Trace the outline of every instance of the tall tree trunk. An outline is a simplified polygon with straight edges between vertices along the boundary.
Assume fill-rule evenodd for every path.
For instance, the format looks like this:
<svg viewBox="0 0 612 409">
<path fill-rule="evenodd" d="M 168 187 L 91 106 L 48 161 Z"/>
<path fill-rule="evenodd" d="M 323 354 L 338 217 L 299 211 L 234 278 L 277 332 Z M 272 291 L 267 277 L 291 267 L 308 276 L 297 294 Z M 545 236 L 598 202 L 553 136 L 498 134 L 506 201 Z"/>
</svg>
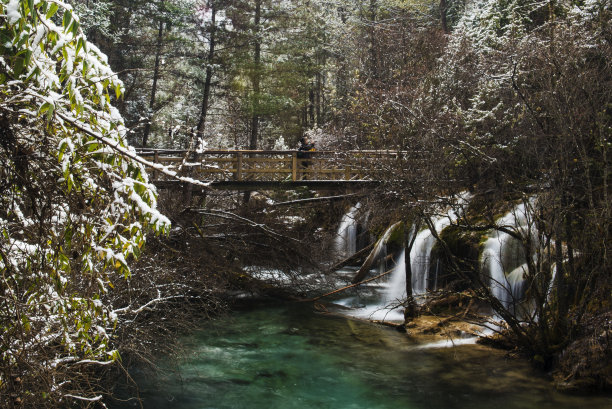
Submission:
<svg viewBox="0 0 612 409">
<path fill-rule="evenodd" d="M 323 96 L 323 82 L 322 75 L 319 71 L 316 75 L 316 90 L 315 97 L 316 119 L 316 123 L 317 127 L 321 127 L 323 123 L 323 119 L 322 115 L 323 109 L 322 110 Z"/>
<path fill-rule="evenodd" d="M 370 0 L 370 22 L 369 20 L 370 28 L 370 51 L 369 49 L 370 54 L 368 63 L 368 69 L 370 78 L 378 78 L 378 54 L 376 36 L 376 26 L 378 6 L 378 0 Z"/>
<path fill-rule="evenodd" d="M 254 69 L 252 77 L 253 87 L 253 108 L 251 123 L 251 132 L 249 148 L 253 150 L 257 149 L 258 143 L 259 121 L 259 102 L 261 73 L 260 69 L 261 61 L 261 40 L 259 36 L 261 29 L 260 25 L 261 21 L 261 0 L 256 0 L 255 7 L 254 32 L 255 36 L 254 43 Z"/>
<path fill-rule="evenodd" d="M 212 65 L 215 53 L 216 39 L 216 16 L 217 10 L 214 0 L 211 3 L 211 22 L 210 35 L 209 50 L 206 62 L 207 66 L 201 107 L 201 111 L 198 124 L 197 123 L 196 134 L 198 139 L 203 137 L 209 104 L 211 85 L 213 73 Z"/>
<path fill-rule="evenodd" d="M 447 0 L 440 0 L 440 6 L 439 4 L 440 12 L 440 19 L 442 28 L 445 33 L 449 33 L 449 31 L 447 19 L 447 13 L 448 7 Z"/>
<path fill-rule="evenodd" d="M 309 98 L 308 113 L 309 123 L 306 125 L 309 127 L 313 127 L 315 123 L 315 88 L 314 90 L 315 84 L 311 84 L 311 87 L 309 91 Z"/>
<path fill-rule="evenodd" d="M 336 95 L 336 104 L 338 108 L 340 122 L 339 126 L 344 127 L 346 122 L 345 120 L 348 95 L 348 72 L 349 70 L 347 58 L 343 52 L 336 53 L 337 69 L 335 81 Z M 347 24 L 348 18 L 347 11 L 341 7 L 338 10 L 339 16 L 342 24 Z"/>
<path fill-rule="evenodd" d="M 148 142 L 151 126 L 152 117 L 156 99 L 157 83 L 159 78 L 160 64 L 162 45 L 163 35 L 164 21 L 159 21 L 158 35 L 156 45 L 156 49 L 153 79 L 150 102 L 149 105 L 149 114 L 147 118 L 147 122 L 145 126 L 142 141 L 142 147 L 146 147 Z"/>
<path fill-rule="evenodd" d="M 325 117 L 325 110 L 324 103 L 325 105 L 324 86 L 324 78 L 321 67 L 326 67 L 326 59 L 325 50 L 319 49 L 317 55 L 317 63 L 318 67 L 315 79 L 316 83 L 315 90 L 316 88 L 315 97 L 315 105 L 316 123 L 317 127 L 321 127 L 323 125 Z M 323 43 L 326 36 L 324 34 Z"/>
<path fill-rule="evenodd" d="M 568 288 L 562 248 L 562 243 L 560 239 L 556 238 L 555 241 L 555 262 L 556 268 L 554 288 L 556 292 L 557 310 L 555 315 L 557 320 L 554 323 L 554 335 L 557 339 L 561 338 L 567 329 L 567 320 L 569 309 L 569 297 L 567 293 L 567 288 Z M 560 232 L 559 229 L 557 232 L 557 238 Z"/>
<path fill-rule="evenodd" d="M 404 311 L 404 320 L 406 322 L 418 315 L 417 305 L 412 292 L 412 279 L 411 258 L 410 254 L 416 239 L 417 234 L 420 228 L 420 221 L 412 227 L 410 231 L 407 228 L 408 223 L 404 222 L 404 240 L 405 262 L 406 297 L 406 305 Z"/>
<path fill-rule="evenodd" d="M 260 120 L 259 113 L 261 71 L 261 40 L 259 37 L 261 30 L 261 6 L 262 0 L 256 0 L 255 5 L 254 28 L 254 60 L 252 77 L 253 89 L 252 115 L 251 122 L 251 130 L 249 148 L 251 150 L 256 150 L 258 146 L 259 120 Z M 248 203 L 251 196 L 251 191 L 245 191 L 243 198 L 244 203 Z"/>
</svg>

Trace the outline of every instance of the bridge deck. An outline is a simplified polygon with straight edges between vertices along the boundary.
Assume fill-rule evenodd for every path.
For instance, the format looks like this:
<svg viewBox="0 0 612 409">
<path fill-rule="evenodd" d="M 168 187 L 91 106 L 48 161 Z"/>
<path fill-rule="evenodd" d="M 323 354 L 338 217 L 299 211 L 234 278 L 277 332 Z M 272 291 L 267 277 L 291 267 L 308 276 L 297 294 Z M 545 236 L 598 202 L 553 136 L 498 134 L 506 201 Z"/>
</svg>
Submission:
<svg viewBox="0 0 612 409">
<path fill-rule="evenodd" d="M 213 150 L 196 153 L 178 150 L 162 150 L 144 149 L 139 151 L 140 156 L 152 162 L 161 164 L 183 176 L 206 182 L 210 182 L 212 186 L 223 189 L 241 190 L 258 189 L 291 189 L 305 185 L 322 189 L 326 188 L 353 187 L 377 183 L 375 174 L 381 169 L 381 163 L 398 158 L 398 152 L 378 151 L 346 151 L 342 152 L 322 151 L 308 152 L 310 158 L 299 158 L 297 151 L 229 150 Z M 168 180 L 161 172 L 151 168 L 152 179 L 160 187 L 176 186 L 176 182 Z"/>
</svg>

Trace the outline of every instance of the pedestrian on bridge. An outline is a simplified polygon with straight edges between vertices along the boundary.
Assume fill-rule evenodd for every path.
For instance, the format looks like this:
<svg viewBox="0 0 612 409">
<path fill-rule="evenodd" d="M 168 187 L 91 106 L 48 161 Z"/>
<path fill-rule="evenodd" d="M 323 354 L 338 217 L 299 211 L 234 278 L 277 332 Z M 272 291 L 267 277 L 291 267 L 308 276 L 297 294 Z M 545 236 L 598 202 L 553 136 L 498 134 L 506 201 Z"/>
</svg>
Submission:
<svg viewBox="0 0 612 409">
<path fill-rule="evenodd" d="M 304 170 L 304 174 L 310 164 L 311 160 L 312 154 L 311 152 L 315 151 L 315 143 L 307 136 L 303 136 L 300 141 L 300 145 L 298 149 L 297 157 L 301 159 L 306 159 L 301 161 L 301 166 Z M 307 177 L 303 176 L 303 180 Z"/>
</svg>

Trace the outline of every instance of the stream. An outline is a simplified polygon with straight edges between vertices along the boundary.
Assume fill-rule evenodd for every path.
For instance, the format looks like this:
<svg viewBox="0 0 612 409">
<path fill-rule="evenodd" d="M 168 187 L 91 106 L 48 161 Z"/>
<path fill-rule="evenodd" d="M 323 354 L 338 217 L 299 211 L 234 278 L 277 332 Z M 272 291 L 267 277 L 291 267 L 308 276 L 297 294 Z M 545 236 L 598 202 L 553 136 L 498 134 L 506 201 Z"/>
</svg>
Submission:
<svg viewBox="0 0 612 409">
<path fill-rule="evenodd" d="M 432 345 L 419 343 L 393 329 L 345 317 L 314 312 L 311 304 L 264 304 L 240 308 L 219 320 L 202 322 L 199 330 L 181 339 L 184 349 L 178 357 L 161 357 L 158 363 L 163 370 L 153 377 L 133 367 L 130 373 L 139 386 L 144 409 L 174 408 L 179 409 L 308 409 L 387 409 L 463 408 L 478 409 L 534 408 L 541 409 L 587 408 L 595 409 L 612 407 L 612 396 L 574 396 L 555 392 L 545 375 L 534 370 L 524 360 L 507 358 L 506 353 L 477 345 L 436 348 Z M 112 407 L 114 409 L 140 407 L 134 399 Z"/>
</svg>

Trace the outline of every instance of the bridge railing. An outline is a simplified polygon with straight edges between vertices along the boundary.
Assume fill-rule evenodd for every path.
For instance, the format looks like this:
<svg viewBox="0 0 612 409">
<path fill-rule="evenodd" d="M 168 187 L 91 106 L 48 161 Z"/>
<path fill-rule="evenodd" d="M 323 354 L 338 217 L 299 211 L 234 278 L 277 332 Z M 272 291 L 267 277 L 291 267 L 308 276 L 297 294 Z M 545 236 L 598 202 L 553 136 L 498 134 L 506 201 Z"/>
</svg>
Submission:
<svg viewBox="0 0 612 409">
<path fill-rule="evenodd" d="M 400 153 L 387 151 L 318 151 L 308 152 L 308 158 L 300 158 L 297 151 L 237 150 L 209 150 L 197 153 L 180 150 L 142 149 L 137 152 L 146 160 L 164 165 L 184 176 L 207 181 L 279 181 L 318 180 L 341 181 L 371 179 L 371 175 L 379 168 L 382 160 L 396 159 Z M 153 180 L 163 179 L 162 174 L 152 169 Z"/>
</svg>

